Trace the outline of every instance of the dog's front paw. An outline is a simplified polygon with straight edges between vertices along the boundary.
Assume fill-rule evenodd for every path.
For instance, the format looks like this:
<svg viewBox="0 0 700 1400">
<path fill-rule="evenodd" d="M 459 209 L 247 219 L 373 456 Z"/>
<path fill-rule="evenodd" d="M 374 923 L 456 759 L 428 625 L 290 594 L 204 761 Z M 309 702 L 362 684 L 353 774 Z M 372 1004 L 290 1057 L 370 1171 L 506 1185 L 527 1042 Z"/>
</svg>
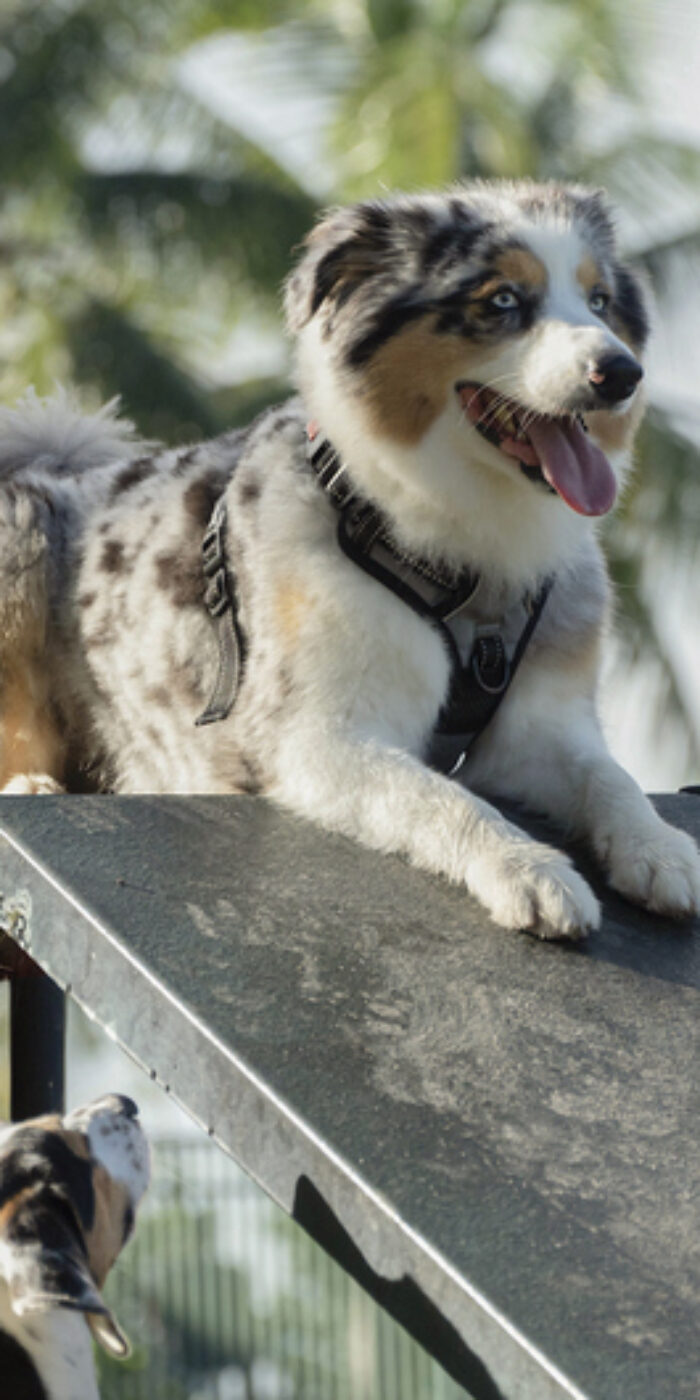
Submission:
<svg viewBox="0 0 700 1400">
<path fill-rule="evenodd" d="M 10 779 L 0 790 L 0 795 L 7 795 L 54 794 L 66 791 L 57 781 L 47 774 L 19 774 Z"/>
<path fill-rule="evenodd" d="M 628 829 L 611 835 L 604 858 L 611 886 L 629 899 L 655 912 L 678 918 L 687 917 L 700 912 L 700 853 L 694 841 L 685 833 L 656 818 L 640 831 L 631 824 Z"/>
<path fill-rule="evenodd" d="M 592 891 L 565 855 L 543 844 L 519 842 L 515 848 L 485 859 L 470 873 L 469 888 L 484 903 L 493 919 L 507 928 L 529 932 L 543 939 L 579 940 L 600 924 L 600 907 Z"/>
</svg>

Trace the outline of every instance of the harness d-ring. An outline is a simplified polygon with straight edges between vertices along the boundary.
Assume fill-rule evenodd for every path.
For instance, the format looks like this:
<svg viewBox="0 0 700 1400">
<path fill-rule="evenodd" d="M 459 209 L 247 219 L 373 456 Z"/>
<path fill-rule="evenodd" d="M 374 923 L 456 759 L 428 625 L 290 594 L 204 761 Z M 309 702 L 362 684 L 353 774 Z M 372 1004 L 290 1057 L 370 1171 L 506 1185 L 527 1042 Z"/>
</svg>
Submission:
<svg viewBox="0 0 700 1400">
<path fill-rule="evenodd" d="M 508 687 L 510 680 L 510 666 L 501 634 L 497 631 L 491 631 L 476 637 L 472 651 L 470 661 L 471 669 L 481 689 L 490 695 L 499 695 Z"/>
</svg>

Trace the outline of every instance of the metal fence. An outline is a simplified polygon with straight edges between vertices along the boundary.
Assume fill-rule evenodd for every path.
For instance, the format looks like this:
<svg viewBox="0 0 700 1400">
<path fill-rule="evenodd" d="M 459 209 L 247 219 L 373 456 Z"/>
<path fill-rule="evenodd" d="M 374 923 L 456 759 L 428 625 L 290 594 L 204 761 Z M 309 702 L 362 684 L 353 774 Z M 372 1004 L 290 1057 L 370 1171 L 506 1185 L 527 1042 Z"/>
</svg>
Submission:
<svg viewBox="0 0 700 1400">
<path fill-rule="evenodd" d="M 111 1274 L 104 1294 L 133 1342 L 133 1357 L 122 1365 L 100 1355 L 102 1400 L 464 1400 L 465 1394 L 312 1240 L 253 1184 L 234 1163 L 207 1141 L 169 1140 L 155 1143 L 153 1185 L 142 1209 L 136 1235 Z"/>
</svg>

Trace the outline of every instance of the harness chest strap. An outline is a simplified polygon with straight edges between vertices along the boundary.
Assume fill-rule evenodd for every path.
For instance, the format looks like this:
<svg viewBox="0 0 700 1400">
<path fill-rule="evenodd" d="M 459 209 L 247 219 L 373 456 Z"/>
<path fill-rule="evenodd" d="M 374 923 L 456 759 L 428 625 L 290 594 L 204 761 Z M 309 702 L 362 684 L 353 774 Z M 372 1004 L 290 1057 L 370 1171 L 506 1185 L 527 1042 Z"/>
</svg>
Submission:
<svg viewBox="0 0 700 1400">
<path fill-rule="evenodd" d="M 454 660 L 449 695 L 430 741 L 427 756 L 429 765 L 452 776 L 461 768 L 475 742 L 491 721 L 508 690 L 538 622 L 553 582 L 550 578 L 534 598 L 527 596 L 518 607 L 517 630 L 515 616 L 505 618 L 500 624 L 477 625 L 474 629 L 472 645 L 465 663 L 460 657 Z"/>
<path fill-rule="evenodd" d="M 442 632 L 452 663 L 450 690 L 431 738 L 426 761 L 441 771 L 452 775 L 461 767 L 475 741 L 493 718 L 511 683 L 540 618 L 555 579 L 547 578 L 535 595 L 527 592 L 501 616 L 487 623 L 474 618 L 476 596 L 480 581 L 479 574 L 466 569 L 456 573 L 447 565 L 406 553 L 395 544 L 387 518 L 373 505 L 355 494 L 337 450 L 311 426 L 308 431 L 307 459 L 317 479 L 338 512 L 338 541 L 346 555 Z"/>
<path fill-rule="evenodd" d="M 493 716 L 506 693 L 542 613 L 554 579 L 547 579 L 534 597 L 527 593 L 507 615 L 489 623 L 474 621 L 465 629 L 465 622 L 479 586 L 479 576 L 466 568 L 456 575 L 447 565 L 403 552 L 395 544 L 387 518 L 370 503 L 355 494 L 345 475 L 344 465 L 330 442 L 309 432 L 308 463 L 338 513 L 337 537 L 344 554 L 442 632 L 452 661 L 450 690 L 429 745 L 428 763 L 446 773 L 455 773 Z M 226 506 L 223 496 L 217 503 L 203 541 L 203 569 L 208 581 L 204 603 L 216 628 L 219 652 L 217 675 L 209 704 L 195 722 L 199 727 L 226 718 L 232 709 L 245 667 L 246 640 L 239 621 L 234 573 L 226 550 Z M 455 631 L 470 632 L 468 655 L 464 656 L 464 634 L 459 641 Z"/>
</svg>

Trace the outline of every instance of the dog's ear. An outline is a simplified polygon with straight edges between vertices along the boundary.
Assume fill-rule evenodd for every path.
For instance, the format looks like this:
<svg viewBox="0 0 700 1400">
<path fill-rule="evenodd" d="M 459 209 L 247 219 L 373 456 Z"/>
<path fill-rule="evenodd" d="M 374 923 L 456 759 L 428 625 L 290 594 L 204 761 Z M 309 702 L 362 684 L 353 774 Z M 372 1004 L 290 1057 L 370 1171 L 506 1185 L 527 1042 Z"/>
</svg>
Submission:
<svg viewBox="0 0 700 1400">
<path fill-rule="evenodd" d="M 305 239 L 305 253 L 287 282 L 285 290 L 285 305 L 288 328 L 297 333 L 328 299 L 346 298 L 369 278 L 387 269 L 387 256 L 391 249 L 392 220 L 380 202 L 362 204 L 330 211 Z"/>
<path fill-rule="evenodd" d="M 605 189 L 574 189 L 576 216 L 582 223 L 594 246 L 603 251 L 612 274 L 614 293 L 611 309 L 611 323 L 615 331 L 638 356 L 643 349 L 649 332 L 649 305 L 652 299 L 650 282 L 640 269 L 632 269 L 618 260 L 613 212 Z"/>
<path fill-rule="evenodd" d="M 0 1236 L 0 1272 L 6 1279 L 11 1307 L 18 1316 L 46 1313 L 61 1308 L 84 1313 L 92 1334 L 104 1349 L 122 1359 L 130 1352 L 129 1343 L 104 1301 L 90 1272 L 82 1236 L 69 1208 L 61 1198 L 45 1189 L 20 1193 L 20 1199 L 8 1202 L 5 1208 L 6 1222 Z"/>
<path fill-rule="evenodd" d="M 105 1351 L 119 1359 L 125 1359 L 131 1354 L 131 1346 L 127 1337 L 121 1329 L 114 1316 L 103 1304 L 101 1311 L 94 1311 L 87 1313 L 86 1319 L 95 1340 Z"/>
<path fill-rule="evenodd" d="M 614 256 L 616 239 L 613 211 L 606 190 L 602 188 L 591 188 L 573 187 L 576 215 L 596 245 L 609 257 Z"/>
</svg>

